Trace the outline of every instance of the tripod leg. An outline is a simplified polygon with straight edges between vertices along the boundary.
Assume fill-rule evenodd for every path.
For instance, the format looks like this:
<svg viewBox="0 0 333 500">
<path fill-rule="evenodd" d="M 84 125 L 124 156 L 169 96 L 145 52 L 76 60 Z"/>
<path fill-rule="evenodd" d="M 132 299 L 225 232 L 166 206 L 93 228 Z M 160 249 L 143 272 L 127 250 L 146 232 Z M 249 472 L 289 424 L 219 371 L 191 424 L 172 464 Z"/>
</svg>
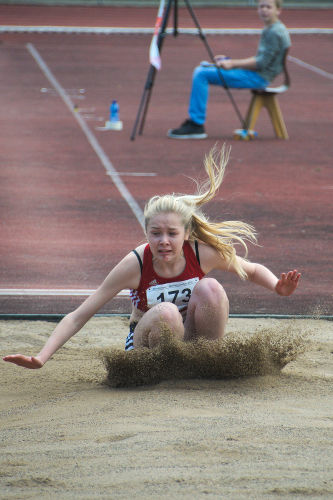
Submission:
<svg viewBox="0 0 333 500">
<path fill-rule="evenodd" d="M 138 127 L 142 112 L 144 110 L 143 117 L 140 126 L 140 135 L 142 134 L 143 124 L 147 110 L 149 100 L 153 84 L 155 74 L 156 70 L 153 66 L 150 66 L 147 79 L 142 96 L 139 107 L 138 111 L 130 139 L 133 140 L 135 139 L 137 128 Z"/>
<path fill-rule="evenodd" d="M 178 0 L 174 0 L 174 20 L 173 35 L 176 37 L 178 34 Z"/>
<path fill-rule="evenodd" d="M 152 74 L 149 87 L 147 90 L 145 104 L 143 109 L 143 113 L 139 130 L 139 135 L 142 135 L 145 122 L 146 115 L 148 110 L 148 106 L 150 101 L 151 93 L 153 87 L 153 83 L 155 78 L 156 70 L 152 65 L 149 70 Z"/>
<path fill-rule="evenodd" d="M 231 102 L 244 130 L 247 130 L 245 123 L 245 121 L 242 116 L 236 103 L 232 95 L 220 69 L 215 63 L 214 59 L 214 55 L 208 43 L 205 35 L 202 30 L 200 25 L 190 4 L 188 0 L 184 0 L 187 8 L 193 20 L 195 25 L 198 30 L 199 35 L 203 42 L 205 46 L 211 60 L 215 66 L 217 70 L 222 87 L 225 89 Z"/>
</svg>

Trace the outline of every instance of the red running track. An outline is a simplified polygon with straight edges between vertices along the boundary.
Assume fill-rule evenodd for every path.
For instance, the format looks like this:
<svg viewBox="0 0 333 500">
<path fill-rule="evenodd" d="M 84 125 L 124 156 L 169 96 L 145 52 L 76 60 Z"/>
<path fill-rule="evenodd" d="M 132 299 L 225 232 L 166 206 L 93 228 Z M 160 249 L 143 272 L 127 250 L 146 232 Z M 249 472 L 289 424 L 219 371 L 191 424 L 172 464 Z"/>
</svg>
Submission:
<svg viewBox="0 0 333 500">
<path fill-rule="evenodd" d="M 88 26 L 103 27 L 107 26 L 120 27 L 154 27 L 157 12 L 156 8 L 107 7 L 101 6 L 90 7 L 74 6 L 52 6 L 0 5 L 1 21 L 2 26 L 12 25 L 31 26 Z M 209 8 L 195 8 L 194 12 L 202 28 L 262 28 L 261 23 L 253 8 L 221 8 L 211 7 Z M 332 28 L 332 9 L 283 9 L 281 18 L 289 28 Z M 179 27 L 193 27 L 193 21 L 186 8 L 179 8 Z M 170 23 L 172 18 L 171 14 Z"/>
<path fill-rule="evenodd" d="M 290 136 L 289 142 L 274 139 L 271 123 L 263 112 L 257 124 L 258 140 L 249 143 L 234 141 L 231 133 L 240 125 L 225 92 L 212 88 L 208 111 L 207 130 L 210 137 L 204 141 L 172 141 L 165 136 L 168 128 L 178 125 L 185 117 L 192 68 L 201 60 L 207 58 L 202 42 L 197 37 L 181 36 L 167 38 L 163 50 L 163 68 L 156 79 L 143 136 L 129 140 L 148 70 L 147 54 L 151 36 L 135 35 L 126 36 L 2 34 L 0 50 L 1 158 L 0 288 L 95 289 L 118 260 L 144 238 L 140 224 L 105 169 L 72 112 L 56 93 L 27 48 L 27 43 L 35 49 L 62 87 L 67 90 L 72 103 L 79 106 L 79 114 L 118 173 L 129 193 L 142 209 L 146 199 L 156 193 L 193 190 L 189 177 L 201 176 L 203 155 L 216 143 L 232 145 L 232 156 L 221 193 L 208 209 L 211 216 L 226 219 L 241 219 L 256 225 L 260 246 L 250 248 L 250 259 L 264 263 L 276 273 L 297 267 L 303 274 L 301 286 L 294 296 L 284 299 L 229 275 L 218 275 L 229 294 L 232 313 L 299 314 L 332 314 L 332 132 L 332 88 L 333 62 L 331 57 L 332 35 L 293 35 L 292 56 L 326 72 L 321 74 L 290 61 L 292 88 L 279 99 Z M 52 8 L 1 6 L 2 24 L 22 24 L 22 13 L 27 24 L 57 23 L 64 25 L 110 25 L 129 26 L 154 25 L 156 11 L 152 9 Z M 65 313 L 77 305 L 82 297 L 45 297 L 1 296 L 0 313 Z M 214 53 L 223 51 L 236 57 L 255 51 L 258 37 L 244 36 L 208 37 Z M 325 11 L 286 11 L 283 16 L 289 27 L 327 27 Z M 235 27 L 235 10 L 198 9 L 197 14 L 203 27 L 215 27 L 218 13 L 225 27 Z M 108 117 L 108 106 L 112 98 L 118 98 L 124 129 L 120 133 L 97 130 Z M 239 9 L 236 27 L 259 27 L 255 13 Z M 122 298 L 106 306 L 102 312 L 128 312 L 129 306 Z M 237 91 L 234 95 L 241 110 L 244 114 L 250 97 L 248 91 Z"/>
</svg>

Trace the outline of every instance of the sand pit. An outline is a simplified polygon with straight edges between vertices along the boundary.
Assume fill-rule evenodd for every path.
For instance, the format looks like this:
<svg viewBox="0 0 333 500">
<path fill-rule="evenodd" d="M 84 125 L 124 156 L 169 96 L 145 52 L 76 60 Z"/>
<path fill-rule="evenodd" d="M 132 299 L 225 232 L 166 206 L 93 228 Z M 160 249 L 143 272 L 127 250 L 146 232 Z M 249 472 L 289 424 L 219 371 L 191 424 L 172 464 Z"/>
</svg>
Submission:
<svg viewBox="0 0 333 500">
<path fill-rule="evenodd" d="M 0 499 L 47 498 L 72 499 L 85 498 L 188 499 L 333 498 L 333 351 L 332 322 L 322 320 L 229 319 L 223 367 L 229 362 L 229 372 L 223 373 L 222 365 L 216 362 L 216 353 L 222 357 L 221 345 L 216 345 L 213 352 L 202 346 L 208 368 L 193 369 L 190 379 L 180 369 L 180 351 L 163 358 L 166 363 L 174 362 L 172 371 L 162 368 L 162 377 L 149 380 L 146 361 L 136 354 L 131 364 L 124 358 L 122 350 L 127 331 L 127 318 L 94 318 L 40 370 L 30 371 L 1 361 L 1 411 Z M 0 326 L 1 355 L 19 352 L 36 354 L 55 325 L 50 322 L 1 321 Z M 194 360 L 200 365 L 194 347 L 182 355 L 184 364 Z M 102 357 L 119 364 L 117 377 L 105 367 Z M 144 365 L 145 376 L 137 387 L 133 382 L 136 370 Z M 162 364 L 161 353 L 154 356 Z M 105 381 L 110 372 L 109 386 Z"/>
</svg>

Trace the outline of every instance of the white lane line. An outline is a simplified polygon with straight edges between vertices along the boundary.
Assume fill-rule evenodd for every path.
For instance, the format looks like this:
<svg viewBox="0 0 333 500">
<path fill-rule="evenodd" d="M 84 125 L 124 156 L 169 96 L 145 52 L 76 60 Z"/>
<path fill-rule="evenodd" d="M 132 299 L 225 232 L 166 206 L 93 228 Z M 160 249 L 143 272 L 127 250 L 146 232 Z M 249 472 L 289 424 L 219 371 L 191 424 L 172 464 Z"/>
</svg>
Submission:
<svg viewBox="0 0 333 500">
<path fill-rule="evenodd" d="M 85 121 L 74 109 L 74 105 L 70 98 L 50 70 L 34 46 L 30 42 L 26 46 L 28 50 L 45 76 L 56 90 L 71 113 L 81 128 L 86 137 L 105 169 L 107 173 L 111 178 L 114 184 L 131 209 L 141 226 L 144 227 L 144 218 L 142 210 L 122 181 L 119 174 L 116 170 L 108 157 Z"/>
<path fill-rule="evenodd" d="M 14 289 L 0 289 L 0 296 L 87 296 L 91 295 L 96 291 L 93 289 L 31 289 Z M 129 297 L 129 289 L 125 289 L 119 292 L 117 296 L 124 297 Z"/>
<path fill-rule="evenodd" d="M 132 176 L 137 177 L 135 176 L 142 177 L 150 177 L 158 175 L 156 173 L 132 172 L 120 172 L 122 173 L 115 174 L 113 175 L 128 176 Z"/>
<path fill-rule="evenodd" d="M 302 60 L 292 56 L 288 56 L 288 60 L 293 62 L 304 68 L 308 69 L 329 79 L 333 79 L 333 74 L 325 71 L 315 66 L 309 64 L 303 61 Z"/>
<path fill-rule="evenodd" d="M 102 35 L 119 34 L 129 35 L 134 34 L 154 34 L 154 28 L 148 27 L 138 27 L 134 28 L 128 27 L 104 27 L 52 26 L 33 26 L 11 25 L 2 25 L 0 28 L 0 33 L 44 33 L 77 34 L 98 34 Z M 262 28 L 203 28 L 203 32 L 208 35 L 257 35 L 261 33 Z M 333 34 L 333 28 L 308 28 L 288 28 L 289 33 L 294 35 L 313 34 Z M 177 31 L 181 34 L 198 35 L 198 28 L 183 28 L 179 27 Z M 166 28 L 166 34 L 173 34 L 173 28 Z"/>
</svg>

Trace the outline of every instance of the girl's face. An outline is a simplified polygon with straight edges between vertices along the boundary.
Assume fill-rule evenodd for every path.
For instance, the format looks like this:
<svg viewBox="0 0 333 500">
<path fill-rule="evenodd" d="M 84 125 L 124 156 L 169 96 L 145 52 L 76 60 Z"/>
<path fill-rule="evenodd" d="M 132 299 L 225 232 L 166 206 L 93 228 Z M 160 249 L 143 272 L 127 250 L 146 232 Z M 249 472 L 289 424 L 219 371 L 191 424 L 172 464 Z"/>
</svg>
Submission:
<svg viewBox="0 0 333 500">
<path fill-rule="evenodd" d="M 264 23 L 267 26 L 272 24 L 277 21 L 280 13 L 280 9 L 278 9 L 276 5 L 275 0 L 259 0 L 258 3 L 258 14 L 260 18 Z"/>
<path fill-rule="evenodd" d="M 179 215 L 171 212 L 159 214 L 151 218 L 147 227 L 147 238 L 154 258 L 167 262 L 175 262 L 182 254 L 183 241 L 189 237 L 188 231 L 186 231 Z"/>
</svg>

